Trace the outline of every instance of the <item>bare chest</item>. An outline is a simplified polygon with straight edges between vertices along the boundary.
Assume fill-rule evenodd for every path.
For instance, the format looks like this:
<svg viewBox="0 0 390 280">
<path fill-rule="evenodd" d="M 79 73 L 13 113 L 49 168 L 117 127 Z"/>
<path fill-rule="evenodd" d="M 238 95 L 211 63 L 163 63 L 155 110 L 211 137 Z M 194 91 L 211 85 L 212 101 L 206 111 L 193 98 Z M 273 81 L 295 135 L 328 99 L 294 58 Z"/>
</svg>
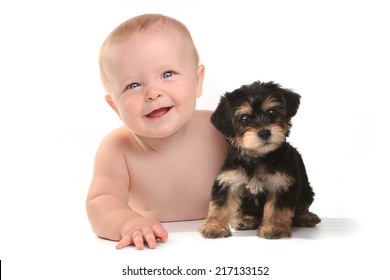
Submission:
<svg viewBox="0 0 390 280">
<path fill-rule="evenodd" d="M 170 155 L 148 157 L 129 163 L 130 184 L 129 195 L 129 205 L 143 215 L 149 215 L 157 217 L 161 220 L 167 221 L 203 218 L 207 212 L 208 205 L 210 198 L 211 188 L 222 163 L 223 159 L 212 154 L 203 152 L 193 147 L 193 149 L 174 153 Z"/>
</svg>

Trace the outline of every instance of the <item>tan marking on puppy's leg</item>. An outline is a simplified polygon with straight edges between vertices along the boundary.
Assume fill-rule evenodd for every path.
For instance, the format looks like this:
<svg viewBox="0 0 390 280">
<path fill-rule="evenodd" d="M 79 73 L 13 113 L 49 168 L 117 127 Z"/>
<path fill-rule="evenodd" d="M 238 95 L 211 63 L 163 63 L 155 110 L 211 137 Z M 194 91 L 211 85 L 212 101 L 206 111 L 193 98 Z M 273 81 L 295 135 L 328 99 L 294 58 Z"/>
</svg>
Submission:
<svg viewBox="0 0 390 280">
<path fill-rule="evenodd" d="M 208 214 L 204 223 L 199 230 L 204 238 L 214 238 L 227 237 L 231 235 L 229 227 L 229 222 L 231 221 L 232 217 L 237 211 L 241 204 L 241 200 L 240 196 L 238 192 L 229 190 L 228 199 L 223 207 L 219 207 L 212 202 L 210 202 L 209 210 Z"/>
<path fill-rule="evenodd" d="M 229 222 L 229 215 L 230 217 L 229 209 L 225 207 L 219 207 L 212 202 L 210 202 L 208 214 L 204 223 L 199 230 L 204 238 L 214 238 L 227 237 L 231 235 L 231 233 L 228 226 Z"/>
<path fill-rule="evenodd" d="M 275 204 L 276 202 L 276 194 L 273 192 L 267 200 L 264 207 L 264 214 L 262 223 L 258 230 L 257 235 L 264 238 L 271 239 L 275 239 L 283 237 L 291 237 L 291 226 L 293 214 L 292 210 L 288 208 L 282 209 L 277 208 Z"/>
</svg>

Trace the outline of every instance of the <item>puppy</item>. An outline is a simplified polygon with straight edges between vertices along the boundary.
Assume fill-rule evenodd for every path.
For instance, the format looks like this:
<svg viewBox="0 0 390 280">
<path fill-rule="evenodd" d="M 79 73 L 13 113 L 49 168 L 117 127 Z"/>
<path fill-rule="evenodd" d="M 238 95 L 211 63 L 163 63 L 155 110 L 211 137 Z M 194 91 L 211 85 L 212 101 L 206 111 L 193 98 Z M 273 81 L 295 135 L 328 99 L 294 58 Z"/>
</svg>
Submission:
<svg viewBox="0 0 390 280">
<path fill-rule="evenodd" d="M 228 156 L 212 188 L 212 192 L 208 215 L 200 229 L 202 236 L 206 238 L 214 238 L 227 237 L 231 235 L 229 224 L 236 230 L 257 229 L 257 235 L 262 238 L 273 239 L 291 236 L 291 226 L 312 227 L 321 221 L 319 217 L 308 210 L 314 199 L 314 193 L 309 183 L 304 164 L 300 153 L 285 140 L 291 129 L 291 119 L 297 112 L 300 102 L 300 96 L 292 91 L 284 88 L 273 82 L 263 83 L 258 81 L 244 86 L 222 96 L 220 102 L 212 116 L 211 121 L 216 128 L 221 131 L 229 144 Z"/>
</svg>

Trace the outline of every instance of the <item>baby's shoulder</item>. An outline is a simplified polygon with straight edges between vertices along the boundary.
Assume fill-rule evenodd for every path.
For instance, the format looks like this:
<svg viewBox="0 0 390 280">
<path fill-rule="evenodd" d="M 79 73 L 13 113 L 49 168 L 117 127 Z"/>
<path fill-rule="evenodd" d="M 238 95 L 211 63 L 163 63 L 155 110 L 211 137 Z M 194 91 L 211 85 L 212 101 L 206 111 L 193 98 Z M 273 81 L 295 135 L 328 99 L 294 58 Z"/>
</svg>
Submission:
<svg viewBox="0 0 390 280">
<path fill-rule="evenodd" d="M 107 134 L 103 139 L 100 145 L 101 150 L 102 149 L 109 150 L 120 150 L 122 151 L 131 147 L 132 141 L 131 142 L 132 138 L 131 135 L 129 131 L 125 126 L 121 126 Z"/>
<path fill-rule="evenodd" d="M 213 141 L 217 141 L 218 145 L 222 144 L 223 146 L 225 141 L 225 140 L 221 132 L 217 130 L 214 126 L 211 121 L 211 117 L 213 113 L 212 111 L 204 110 L 197 110 L 194 118 L 194 122 L 195 122 L 197 127 L 197 131 L 200 132 L 202 138 L 209 138 Z"/>
<path fill-rule="evenodd" d="M 193 118 L 193 122 L 195 125 L 205 129 L 208 128 L 213 128 L 212 124 L 211 123 L 211 118 L 212 112 L 207 110 L 196 110 Z"/>
<path fill-rule="evenodd" d="M 196 119 L 197 118 L 198 118 L 210 121 L 211 116 L 213 112 L 209 110 L 196 110 L 194 115 Z"/>
</svg>

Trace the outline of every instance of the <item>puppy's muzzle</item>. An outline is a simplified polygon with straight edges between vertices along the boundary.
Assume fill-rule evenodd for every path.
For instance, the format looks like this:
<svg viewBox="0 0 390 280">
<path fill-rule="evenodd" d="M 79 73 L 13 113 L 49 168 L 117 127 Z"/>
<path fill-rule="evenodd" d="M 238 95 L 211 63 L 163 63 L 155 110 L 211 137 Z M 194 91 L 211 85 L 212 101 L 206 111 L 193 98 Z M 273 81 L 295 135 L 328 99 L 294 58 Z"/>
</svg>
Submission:
<svg viewBox="0 0 390 280">
<path fill-rule="evenodd" d="M 269 139 L 271 135 L 271 131 L 268 129 L 261 129 L 258 133 L 258 135 L 261 139 L 265 141 Z"/>
</svg>

